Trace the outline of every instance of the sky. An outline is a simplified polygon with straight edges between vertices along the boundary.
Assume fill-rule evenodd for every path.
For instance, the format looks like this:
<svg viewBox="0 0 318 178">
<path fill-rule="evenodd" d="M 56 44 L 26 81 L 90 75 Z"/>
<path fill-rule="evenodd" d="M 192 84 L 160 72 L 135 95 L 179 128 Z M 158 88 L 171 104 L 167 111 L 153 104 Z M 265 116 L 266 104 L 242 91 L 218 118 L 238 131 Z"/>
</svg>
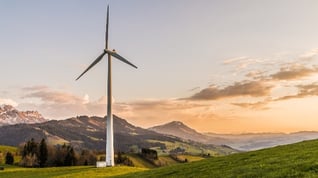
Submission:
<svg viewBox="0 0 318 178">
<path fill-rule="evenodd" d="M 47 119 L 64 119 L 80 115 L 106 116 L 106 97 L 107 59 L 102 61 L 88 72 L 80 80 L 74 81 L 96 57 L 102 53 L 104 47 L 106 6 L 110 4 L 110 33 L 109 46 L 138 67 L 135 69 L 113 58 L 113 85 L 114 113 L 135 125 L 146 128 L 176 120 L 181 121 L 198 131 L 220 133 L 275 132 L 289 132 L 318 130 L 318 111 L 315 107 L 318 103 L 318 10 L 318 0 L 270 0 L 264 1 L 242 0 L 233 1 L 227 0 L 171 0 L 167 1 L 157 0 L 67 0 L 0 0 L 0 83 L 0 104 L 10 104 L 21 110 L 37 110 Z"/>
</svg>

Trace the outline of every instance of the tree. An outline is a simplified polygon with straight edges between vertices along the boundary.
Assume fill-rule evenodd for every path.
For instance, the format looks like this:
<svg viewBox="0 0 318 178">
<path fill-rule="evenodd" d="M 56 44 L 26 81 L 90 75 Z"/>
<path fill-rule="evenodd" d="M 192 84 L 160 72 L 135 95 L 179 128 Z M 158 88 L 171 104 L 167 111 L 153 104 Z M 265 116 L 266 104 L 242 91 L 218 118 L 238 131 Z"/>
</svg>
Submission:
<svg viewBox="0 0 318 178">
<path fill-rule="evenodd" d="M 4 163 L 3 162 L 3 154 L 0 150 L 0 164 Z"/>
<path fill-rule="evenodd" d="M 147 148 L 142 148 L 141 153 L 141 154 L 144 158 L 152 160 L 156 160 L 158 159 L 158 155 L 156 150 L 154 150 Z"/>
<path fill-rule="evenodd" d="M 77 164 L 80 165 L 95 165 L 97 160 L 95 153 L 89 150 L 82 150 L 80 155 L 79 156 L 78 161 L 77 159 Z M 105 161 L 105 160 L 106 159 L 102 160 Z"/>
<path fill-rule="evenodd" d="M 64 161 L 64 166 L 72 166 L 76 165 L 76 161 L 77 161 L 75 153 L 73 147 L 69 146 L 67 146 L 67 147 L 66 151 L 67 149 L 66 155 Z"/>
<path fill-rule="evenodd" d="M 48 152 L 47 145 L 45 141 L 45 139 L 42 139 L 39 146 L 39 163 L 40 167 L 44 167 L 48 158 Z"/>
<path fill-rule="evenodd" d="M 11 166 L 14 162 L 14 157 L 12 153 L 11 152 L 7 152 L 5 159 L 5 164 L 11 164 Z"/>
<path fill-rule="evenodd" d="M 22 158 L 20 164 L 27 167 L 37 167 L 39 162 L 38 159 L 38 144 L 33 138 L 30 140 L 24 145 L 22 153 Z"/>
<path fill-rule="evenodd" d="M 129 166 L 134 166 L 133 162 L 126 156 L 123 155 L 123 152 L 118 151 L 120 152 L 117 153 L 117 157 L 115 157 L 115 163 L 117 164 L 121 164 Z"/>
</svg>

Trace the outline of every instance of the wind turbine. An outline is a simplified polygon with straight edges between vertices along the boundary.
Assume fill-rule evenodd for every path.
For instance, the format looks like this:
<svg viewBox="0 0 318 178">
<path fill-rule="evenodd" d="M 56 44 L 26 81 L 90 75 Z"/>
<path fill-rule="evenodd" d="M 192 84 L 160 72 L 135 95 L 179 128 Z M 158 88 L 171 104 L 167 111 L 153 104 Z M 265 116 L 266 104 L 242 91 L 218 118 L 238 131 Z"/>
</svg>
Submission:
<svg viewBox="0 0 318 178">
<path fill-rule="evenodd" d="M 102 60 L 102 59 L 107 52 L 108 56 L 108 69 L 107 90 L 107 113 L 106 124 L 107 128 L 106 139 L 106 166 L 114 166 L 114 151 L 113 136 L 114 138 L 113 131 L 113 125 L 112 104 L 112 80 L 111 73 L 112 69 L 111 64 L 111 56 L 112 56 L 129 65 L 135 68 L 137 68 L 136 66 L 117 53 L 115 50 L 110 50 L 108 49 L 108 45 L 109 13 L 109 6 L 108 4 L 107 9 L 106 25 L 105 42 L 105 49 L 104 49 L 102 54 L 96 58 L 94 62 L 77 78 L 75 79 L 77 80 L 80 78 L 89 70 L 95 65 Z"/>
</svg>

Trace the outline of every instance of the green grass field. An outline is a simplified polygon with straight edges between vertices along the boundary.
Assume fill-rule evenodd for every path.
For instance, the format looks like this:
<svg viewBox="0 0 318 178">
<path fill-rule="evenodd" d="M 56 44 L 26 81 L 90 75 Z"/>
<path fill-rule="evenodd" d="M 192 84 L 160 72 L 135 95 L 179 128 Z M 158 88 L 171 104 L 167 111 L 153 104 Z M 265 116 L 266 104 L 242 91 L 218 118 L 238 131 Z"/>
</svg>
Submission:
<svg viewBox="0 0 318 178">
<path fill-rule="evenodd" d="M 133 162 L 135 167 L 146 168 L 155 168 L 156 166 L 149 162 L 139 156 L 135 154 L 129 154 L 124 156 L 128 156 L 129 159 Z"/>
<path fill-rule="evenodd" d="M 318 140 L 308 141 L 290 145 L 280 146 L 273 148 L 250 152 L 233 154 L 228 156 L 211 158 L 195 162 L 183 164 L 179 164 L 161 168 L 119 176 L 117 177 L 223 177 L 279 177 L 318 177 Z"/>
<path fill-rule="evenodd" d="M 16 147 L 8 146 L 4 145 L 0 145 L 0 164 L 4 164 L 5 160 L 5 154 L 8 152 L 12 152 L 10 153 L 14 154 L 14 163 L 16 163 L 20 162 L 21 158 L 21 156 L 17 156 L 16 153 L 18 152 L 18 148 Z"/>
<path fill-rule="evenodd" d="M 189 144 L 188 143 L 178 142 L 161 141 L 155 140 L 146 140 L 149 142 L 159 142 L 165 144 L 166 148 L 165 152 L 158 147 L 154 147 L 150 148 L 153 149 L 157 151 L 158 153 L 158 155 L 168 155 L 170 150 L 176 149 L 178 147 L 185 149 L 186 152 L 194 155 L 209 154 L 215 156 L 223 155 L 227 155 L 234 152 L 232 151 L 234 150 L 218 146 L 214 146 L 216 147 L 212 149 L 203 148 L 202 146 Z"/>
<path fill-rule="evenodd" d="M 83 177 L 87 178 L 96 177 L 139 177 L 193 177 L 252 177 L 250 178 L 259 177 L 318 177 L 318 140 L 307 141 L 290 145 L 280 146 L 273 148 L 250 152 L 233 154 L 228 156 L 210 158 L 183 164 L 173 164 L 166 167 L 150 169 L 144 168 L 120 166 L 109 168 L 95 168 L 91 166 L 68 167 L 52 168 L 23 168 L 5 165 L 5 170 L 0 172 L 0 177 L 22 177 L 26 178 L 47 177 Z"/>
<path fill-rule="evenodd" d="M 0 145 L 0 151 L 3 153 L 5 153 L 9 151 L 10 152 L 14 153 L 18 151 L 17 147 L 2 145 Z"/>
<path fill-rule="evenodd" d="M 14 166 L 10 166 L 4 165 L 5 169 L 4 171 L 0 171 L 0 177 L 9 178 L 70 178 L 81 178 L 104 177 L 110 177 L 118 175 L 136 172 L 145 170 L 144 168 L 140 168 L 132 167 L 121 166 L 110 168 L 97 168 L 90 166 L 84 166 L 64 167 L 42 168 L 23 168 Z"/>
</svg>

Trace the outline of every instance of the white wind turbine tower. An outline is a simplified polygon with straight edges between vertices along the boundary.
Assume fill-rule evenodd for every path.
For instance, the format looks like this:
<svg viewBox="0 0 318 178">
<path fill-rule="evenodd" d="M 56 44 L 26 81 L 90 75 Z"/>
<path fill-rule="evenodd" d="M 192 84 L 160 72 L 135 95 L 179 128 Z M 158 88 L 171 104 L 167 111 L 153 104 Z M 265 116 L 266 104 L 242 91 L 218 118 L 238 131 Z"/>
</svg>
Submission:
<svg viewBox="0 0 318 178">
<path fill-rule="evenodd" d="M 77 80 L 82 76 L 102 59 L 107 52 L 108 56 L 108 70 L 107 91 L 107 113 L 106 124 L 107 128 L 106 139 L 106 166 L 114 166 L 114 151 L 113 136 L 114 138 L 113 131 L 113 125 L 112 104 L 112 84 L 111 69 L 112 71 L 111 62 L 111 56 L 112 56 L 129 65 L 135 68 L 137 68 L 135 65 L 130 62 L 113 50 L 109 50 L 108 47 L 108 43 L 109 13 L 109 4 L 107 7 L 106 32 L 105 37 L 105 48 L 102 54 L 99 56 L 97 58 L 76 80 Z"/>
</svg>

